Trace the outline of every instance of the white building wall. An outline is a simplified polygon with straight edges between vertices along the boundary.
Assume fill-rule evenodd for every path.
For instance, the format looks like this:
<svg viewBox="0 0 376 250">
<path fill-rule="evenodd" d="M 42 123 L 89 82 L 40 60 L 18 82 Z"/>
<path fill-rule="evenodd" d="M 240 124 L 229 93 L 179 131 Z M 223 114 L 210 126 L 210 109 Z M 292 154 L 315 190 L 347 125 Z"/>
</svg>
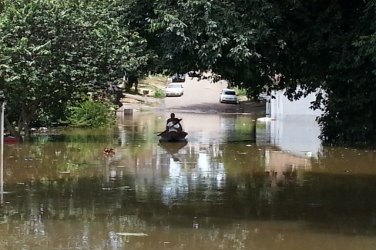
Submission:
<svg viewBox="0 0 376 250">
<path fill-rule="evenodd" d="M 320 132 L 320 128 L 316 120 L 322 114 L 322 110 L 313 110 L 310 108 L 311 102 L 315 100 L 315 93 L 310 94 L 306 98 L 302 98 L 296 101 L 290 101 L 284 94 L 285 90 L 272 92 L 273 99 L 272 97 L 266 107 L 267 109 L 266 114 L 271 118 L 266 125 L 266 137 L 269 137 L 270 139 L 263 138 L 263 141 L 268 141 L 273 144 L 279 146 L 281 150 L 288 151 L 293 154 L 303 156 L 311 156 L 315 157 L 321 149 L 321 141 L 319 138 Z"/>
<path fill-rule="evenodd" d="M 268 125 L 270 128 L 270 142 L 275 145 L 278 145 L 284 151 L 288 151 L 295 155 L 303 156 L 316 157 L 318 153 L 321 149 L 321 141 L 319 138 L 320 132 L 320 128 L 315 119 L 315 116 L 311 115 L 296 115 L 292 116 L 289 116 L 270 121 Z"/>
<path fill-rule="evenodd" d="M 294 101 L 290 101 L 284 94 L 284 89 L 279 91 L 273 91 L 272 94 L 273 98 L 270 99 L 270 118 L 276 119 L 279 117 L 294 115 L 305 115 L 320 116 L 323 112 L 320 110 L 314 110 L 310 109 L 311 104 L 315 99 L 315 93 L 310 93 L 307 97 L 303 98 L 303 97 L 298 100 Z"/>
</svg>

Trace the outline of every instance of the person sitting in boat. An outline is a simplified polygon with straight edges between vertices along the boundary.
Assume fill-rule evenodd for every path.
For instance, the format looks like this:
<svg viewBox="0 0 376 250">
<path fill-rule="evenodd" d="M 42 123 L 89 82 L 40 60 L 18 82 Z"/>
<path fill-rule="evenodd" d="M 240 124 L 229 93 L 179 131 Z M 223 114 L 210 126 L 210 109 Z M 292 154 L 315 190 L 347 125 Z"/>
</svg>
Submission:
<svg viewBox="0 0 376 250">
<path fill-rule="evenodd" d="M 174 113 L 171 113 L 169 119 L 167 119 L 166 124 L 166 131 L 171 132 L 181 132 L 183 131 L 182 126 L 180 123 L 181 119 L 176 118 Z"/>
</svg>

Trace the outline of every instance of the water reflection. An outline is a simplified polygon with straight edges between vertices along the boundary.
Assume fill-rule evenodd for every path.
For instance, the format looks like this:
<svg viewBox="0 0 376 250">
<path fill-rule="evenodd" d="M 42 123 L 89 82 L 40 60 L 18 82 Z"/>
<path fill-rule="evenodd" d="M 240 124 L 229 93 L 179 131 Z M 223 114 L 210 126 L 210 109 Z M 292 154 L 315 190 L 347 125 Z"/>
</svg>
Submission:
<svg viewBox="0 0 376 250">
<path fill-rule="evenodd" d="M 184 141 L 178 142 L 159 142 L 159 144 L 158 145 L 162 147 L 167 153 L 171 155 L 172 159 L 175 161 L 180 161 L 178 154 L 179 150 L 180 150 L 186 146 L 188 142 L 185 139 Z"/>
<path fill-rule="evenodd" d="M 13 192 L 4 195 L 5 202 L 0 208 L 0 249 L 224 249 L 301 249 L 303 245 L 307 249 L 373 249 L 376 244 L 376 203 L 373 198 L 376 194 L 376 171 L 373 166 L 376 155 L 376 151 L 339 148 L 324 148 L 314 157 L 285 150 L 278 144 L 256 141 L 254 117 L 240 115 L 209 115 L 184 113 L 179 115 L 189 133 L 187 144 L 159 144 L 156 132 L 163 130 L 166 114 L 155 115 L 141 112 L 130 117 L 124 117 L 114 129 L 103 131 L 82 130 L 60 131 L 58 136 L 50 135 L 31 143 L 7 145 L 5 149 L 5 189 Z M 114 154 L 103 154 L 103 148 L 113 148 Z"/>
<path fill-rule="evenodd" d="M 259 126 L 257 132 L 257 139 L 258 143 L 264 143 L 276 145 L 283 151 L 287 151 L 292 154 L 307 157 L 316 157 L 322 149 L 321 142 L 319 138 L 320 134 L 320 128 L 316 120 L 316 116 L 310 115 L 291 115 L 289 116 L 284 116 L 274 120 L 269 120 L 265 122 L 259 122 Z"/>
</svg>

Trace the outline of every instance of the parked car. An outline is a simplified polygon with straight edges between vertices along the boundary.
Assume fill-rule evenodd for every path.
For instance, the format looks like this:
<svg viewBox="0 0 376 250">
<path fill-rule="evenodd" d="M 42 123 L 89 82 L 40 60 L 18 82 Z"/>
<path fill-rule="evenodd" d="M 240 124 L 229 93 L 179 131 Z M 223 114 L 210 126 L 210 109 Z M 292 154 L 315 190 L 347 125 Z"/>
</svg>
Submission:
<svg viewBox="0 0 376 250">
<path fill-rule="evenodd" d="M 235 103 L 235 104 L 239 103 L 238 98 L 238 97 L 235 90 L 226 88 L 221 91 L 219 101 L 221 103 Z"/>
<path fill-rule="evenodd" d="M 201 77 L 201 75 L 199 71 L 189 71 L 188 74 L 189 77 Z"/>
<path fill-rule="evenodd" d="M 184 89 L 181 83 L 173 82 L 167 85 L 165 89 L 165 94 L 167 97 L 170 96 L 182 96 L 184 92 Z"/>
<path fill-rule="evenodd" d="M 185 75 L 180 73 L 177 73 L 173 75 L 172 78 L 172 82 L 185 82 Z"/>
<path fill-rule="evenodd" d="M 257 99 L 259 101 L 269 101 L 273 98 L 272 97 L 269 93 L 269 95 L 265 93 L 261 93 L 261 95 L 260 93 Z"/>
</svg>

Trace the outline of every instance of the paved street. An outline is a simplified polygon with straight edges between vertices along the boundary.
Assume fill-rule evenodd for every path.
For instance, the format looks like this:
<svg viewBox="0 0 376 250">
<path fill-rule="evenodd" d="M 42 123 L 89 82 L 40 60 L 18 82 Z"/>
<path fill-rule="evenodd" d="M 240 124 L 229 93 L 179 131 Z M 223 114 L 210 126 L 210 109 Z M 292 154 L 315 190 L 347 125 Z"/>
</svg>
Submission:
<svg viewBox="0 0 376 250">
<path fill-rule="evenodd" d="M 219 96 L 222 89 L 227 87 L 227 83 L 225 81 L 221 81 L 213 83 L 211 80 L 206 79 L 202 80 L 198 80 L 198 78 L 193 78 L 186 76 L 186 80 L 183 84 L 184 90 L 184 95 L 180 97 L 166 97 L 161 104 L 161 108 L 169 110 L 182 110 L 194 112 L 211 113 L 240 113 L 259 112 L 264 109 L 264 104 L 259 104 L 241 101 L 241 104 L 228 104 L 219 102 Z"/>
<path fill-rule="evenodd" d="M 146 103 L 137 101 L 135 100 L 143 100 L 145 97 L 130 94 L 126 94 L 127 100 L 123 102 L 123 106 L 120 110 L 127 109 L 155 109 L 155 108 L 166 111 L 179 111 L 201 113 L 247 113 L 260 114 L 262 115 L 265 110 L 265 103 L 257 103 L 246 101 L 243 96 L 239 104 L 228 104 L 219 102 L 219 96 L 222 89 L 227 87 L 226 81 L 219 81 L 214 83 L 210 80 L 206 79 L 200 80 L 197 78 L 192 78 L 186 75 L 186 80 L 182 83 L 184 88 L 184 95 L 180 97 L 166 97 L 162 99 L 150 97 L 146 97 L 147 100 Z M 148 102 L 151 106 L 147 104 Z"/>
<path fill-rule="evenodd" d="M 214 83 L 206 79 L 202 80 L 198 80 L 198 78 L 192 78 L 187 76 L 186 80 L 183 84 L 184 90 L 184 95 L 180 97 L 166 97 L 164 102 L 166 108 L 180 108 L 194 105 L 203 104 L 219 104 L 219 94 L 221 90 L 227 86 L 226 82 L 222 81 Z"/>
</svg>

